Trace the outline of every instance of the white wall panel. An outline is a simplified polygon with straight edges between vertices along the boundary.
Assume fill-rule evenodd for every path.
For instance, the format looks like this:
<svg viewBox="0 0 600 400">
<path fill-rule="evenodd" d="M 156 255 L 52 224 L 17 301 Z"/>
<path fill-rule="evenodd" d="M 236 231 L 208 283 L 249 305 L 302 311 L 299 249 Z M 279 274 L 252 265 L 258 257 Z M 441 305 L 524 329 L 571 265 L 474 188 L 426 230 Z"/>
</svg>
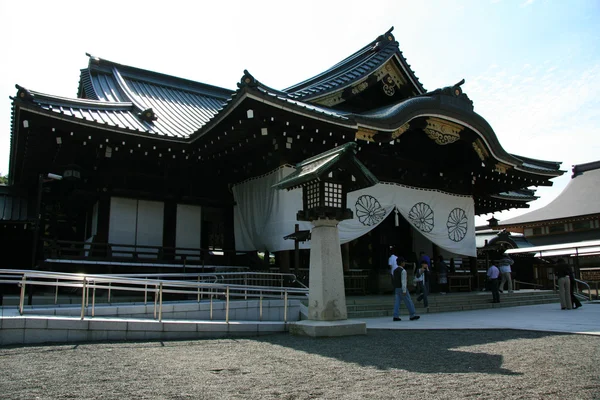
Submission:
<svg viewBox="0 0 600 400">
<path fill-rule="evenodd" d="M 110 206 L 109 231 L 108 241 L 112 244 L 135 245 L 136 233 L 137 209 L 137 200 L 125 198 L 113 197 L 112 196 Z M 128 250 L 133 250 L 133 248 L 128 246 L 113 246 L 113 256 L 120 257 L 131 257 L 132 253 L 125 252 Z"/>
<path fill-rule="evenodd" d="M 199 249 L 201 242 L 201 207 L 199 206 L 179 204 L 177 206 L 176 235 L 176 247 Z M 186 254 L 191 252 L 178 251 L 178 254 Z M 188 259 L 197 260 L 200 258 L 198 257 L 188 257 Z"/>
<path fill-rule="evenodd" d="M 137 218 L 137 225 L 136 244 L 146 246 L 158 246 L 162 247 L 163 243 L 164 204 L 163 202 L 140 200 L 138 201 Z M 159 249 L 139 249 L 137 250 L 156 254 Z M 150 258 L 150 255 L 145 256 Z"/>
<path fill-rule="evenodd" d="M 137 204 L 137 200 L 117 197 L 112 197 L 110 207 L 109 232 L 109 243 L 134 245 L 136 237 Z"/>
</svg>

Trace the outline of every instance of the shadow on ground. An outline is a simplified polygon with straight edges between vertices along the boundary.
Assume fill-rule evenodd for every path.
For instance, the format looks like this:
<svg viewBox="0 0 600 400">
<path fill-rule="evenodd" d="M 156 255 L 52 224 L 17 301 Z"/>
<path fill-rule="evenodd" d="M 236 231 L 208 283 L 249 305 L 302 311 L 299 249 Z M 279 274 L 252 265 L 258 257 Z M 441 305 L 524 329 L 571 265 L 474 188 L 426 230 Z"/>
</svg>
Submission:
<svg viewBox="0 0 600 400">
<path fill-rule="evenodd" d="M 549 337 L 559 338 L 566 335 L 538 332 L 503 330 L 476 330 L 458 331 L 454 330 L 444 331 L 435 331 L 376 331 L 363 336 L 324 338 L 269 336 L 256 339 L 258 341 L 284 346 L 302 352 L 316 354 L 323 357 L 334 358 L 340 361 L 383 370 L 396 369 L 422 373 L 487 373 L 505 375 L 521 375 L 503 367 L 503 351 L 513 346 L 503 346 L 504 341 L 525 341 Z"/>
</svg>

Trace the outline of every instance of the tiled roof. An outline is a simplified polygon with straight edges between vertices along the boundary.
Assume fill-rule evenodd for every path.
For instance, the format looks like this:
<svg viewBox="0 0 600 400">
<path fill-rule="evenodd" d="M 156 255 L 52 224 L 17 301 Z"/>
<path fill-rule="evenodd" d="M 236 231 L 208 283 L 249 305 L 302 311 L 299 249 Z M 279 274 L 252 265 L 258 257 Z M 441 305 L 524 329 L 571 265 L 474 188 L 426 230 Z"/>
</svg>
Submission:
<svg viewBox="0 0 600 400">
<path fill-rule="evenodd" d="M 326 107 L 313 105 L 302 101 L 296 100 L 287 95 L 273 91 L 261 85 L 257 89 L 263 93 L 267 95 L 280 101 L 282 101 L 295 107 L 301 108 L 315 113 L 322 114 L 325 116 L 343 120 L 349 121 L 348 113 L 331 109 Z"/>
<path fill-rule="evenodd" d="M 141 124 L 146 132 L 176 138 L 186 138 L 201 128 L 220 111 L 234 92 L 229 90 L 191 81 L 118 64 L 106 60 L 90 57 L 89 67 L 81 71 L 79 96 L 98 100 L 102 102 L 128 102 L 133 104 L 135 116 L 143 111 L 151 109 L 155 118 L 146 121 L 142 119 L 127 128 L 137 130 Z"/>
<path fill-rule="evenodd" d="M 0 186 L 0 222 L 26 222 L 34 219 L 29 215 L 27 197 L 16 195 L 15 193 L 11 193 L 11 187 L 4 186 Z"/>
<path fill-rule="evenodd" d="M 335 167 L 336 169 L 340 168 L 351 172 L 354 179 L 351 183 L 346 183 L 346 190 L 350 192 L 356 190 L 374 185 L 379 182 L 377 178 L 354 156 L 358 145 L 354 142 L 349 142 L 307 159 L 299 163 L 295 166 L 296 170 L 279 181 L 274 187 L 278 189 L 290 189 L 302 186 L 309 182 L 318 181 L 320 177 L 330 172 Z"/>
<path fill-rule="evenodd" d="M 283 90 L 298 98 L 306 100 L 320 96 L 347 87 L 374 72 L 387 61 L 396 55 L 402 67 L 413 82 L 416 90 L 421 93 L 426 92 L 399 49 L 399 45 L 391 33 L 393 28 L 350 56 L 321 73 L 309 79 Z"/>
<path fill-rule="evenodd" d="M 16 98 L 24 98 L 21 94 L 26 93 L 25 97 L 41 109 L 56 113 L 66 117 L 70 117 L 84 121 L 96 123 L 106 126 L 140 132 L 157 133 L 153 126 L 139 118 L 136 114 L 133 104 L 129 102 L 112 103 L 95 100 L 72 99 L 49 95 L 19 87 L 19 92 Z"/>
<path fill-rule="evenodd" d="M 533 201 L 540 197 L 534 195 L 535 191 L 527 189 L 522 190 L 505 192 L 490 196 L 499 199 L 514 200 L 526 202 Z"/>
<path fill-rule="evenodd" d="M 578 217 L 588 215 L 600 214 L 600 203 L 598 199 L 600 196 L 600 162 L 597 168 L 593 169 L 588 169 L 574 176 L 557 198 L 544 207 L 514 218 L 499 222 L 499 225 L 505 226 L 524 225 L 536 222 Z M 577 171 L 577 165 L 573 167 L 573 171 Z"/>
<path fill-rule="evenodd" d="M 522 161 L 521 167 L 524 169 L 529 170 L 533 172 L 538 172 L 542 173 L 549 172 L 553 172 L 558 170 L 562 162 L 547 161 L 534 159 L 525 157 L 518 155 L 512 155 Z"/>
</svg>

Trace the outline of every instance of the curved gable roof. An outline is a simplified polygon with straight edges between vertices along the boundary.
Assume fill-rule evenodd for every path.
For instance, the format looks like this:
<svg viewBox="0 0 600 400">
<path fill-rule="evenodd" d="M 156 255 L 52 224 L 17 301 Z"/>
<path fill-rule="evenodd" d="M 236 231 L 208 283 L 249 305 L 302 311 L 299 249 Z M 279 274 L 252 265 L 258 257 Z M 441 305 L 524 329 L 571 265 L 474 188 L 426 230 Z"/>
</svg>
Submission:
<svg viewBox="0 0 600 400">
<path fill-rule="evenodd" d="M 318 75 L 283 90 L 295 97 L 305 101 L 314 100 L 334 92 L 342 90 L 363 79 L 381 67 L 390 59 L 396 58 L 403 72 L 414 88 L 415 94 L 423 94 L 425 90 L 399 49 L 399 44 L 392 34 L 393 26 L 391 29 L 353 54 Z"/>
</svg>

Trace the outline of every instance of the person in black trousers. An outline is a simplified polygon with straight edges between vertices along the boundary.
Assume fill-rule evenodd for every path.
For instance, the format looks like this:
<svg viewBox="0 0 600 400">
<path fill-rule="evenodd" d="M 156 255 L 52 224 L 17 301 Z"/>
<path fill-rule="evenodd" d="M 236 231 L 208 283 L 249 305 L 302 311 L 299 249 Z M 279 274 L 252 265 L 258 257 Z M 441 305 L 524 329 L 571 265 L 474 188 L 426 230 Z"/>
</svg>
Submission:
<svg viewBox="0 0 600 400">
<path fill-rule="evenodd" d="M 571 294 L 571 282 L 570 275 L 572 274 L 571 269 L 567 263 L 562 259 L 558 259 L 557 263 L 554 268 L 555 268 L 555 275 L 558 281 L 559 292 L 560 296 L 561 310 L 568 310 L 572 309 Z"/>
<path fill-rule="evenodd" d="M 582 307 L 582 305 L 578 298 L 575 295 L 576 287 L 576 283 L 574 273 L 569 269 L 570 286 L 571 298 L 573 309 L 576 309 Z"/>
<path fill-rule="evenodd" d="M 500 271 L 495 265 L 491 265 L 487 272 L 487 277 L 489 281 L 490 285 L 490 289 L 492 293 L 493 299 L 492 303 L 500 303 L 499 290 L 499 281 Z"/>
</svg>

